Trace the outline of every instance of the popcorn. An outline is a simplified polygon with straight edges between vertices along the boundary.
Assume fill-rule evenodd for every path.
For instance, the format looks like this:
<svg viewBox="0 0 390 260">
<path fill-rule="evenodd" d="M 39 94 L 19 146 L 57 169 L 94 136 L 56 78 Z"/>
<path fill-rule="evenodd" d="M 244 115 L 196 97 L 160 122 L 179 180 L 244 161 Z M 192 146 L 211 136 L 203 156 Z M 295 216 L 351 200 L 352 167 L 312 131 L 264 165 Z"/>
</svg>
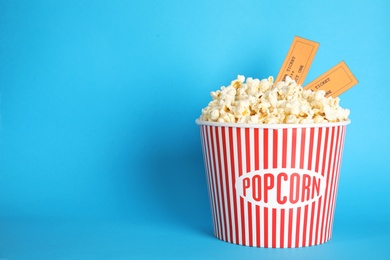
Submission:
<svg viewBox="0 0 390 260">
<path fill-rule="evenodd" d="M 254 79 L 250 77 L 245 80 L 244 76 L 238 75 L 237 79 L 233 80 L 229 86 L 222 86 L 219 91 L 211 92 L 212 100 L 206 108 L 202 109 L 201 120 L 205 121 L 235 123 L 266 124 L 304 124 L 334 122 L 346 121 L 350 113 L 349 109 L 344 109 L 339 106 L 340 98 L 325 97 L 325 91 L 319 90 L 320 91 L 305 90 L 288 76 L 284 81 L 275 83 L 272 76 L 262 80 Z"/>
</svg>

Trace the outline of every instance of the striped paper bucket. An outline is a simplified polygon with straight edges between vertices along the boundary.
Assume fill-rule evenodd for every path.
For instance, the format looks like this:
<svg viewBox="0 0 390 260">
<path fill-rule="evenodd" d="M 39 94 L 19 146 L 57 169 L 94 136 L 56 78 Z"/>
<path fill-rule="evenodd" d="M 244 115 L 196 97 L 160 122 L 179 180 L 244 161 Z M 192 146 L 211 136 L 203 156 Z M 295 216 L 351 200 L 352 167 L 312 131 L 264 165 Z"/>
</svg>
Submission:
<svg viewBox="0 0 390 260">
<path fill-rule="evenodd" d="M 316 245 L 328 241 L 331 237 L 339 174 L 346 127 L 351 121 L 336 123 L 296 125 L 265 125 L 216 123 L 197 120 L 200 130 L 215 236 L 220 239 L 231 243 L 249 246 L 272 248 L 290 248 Z"/>
</svg>

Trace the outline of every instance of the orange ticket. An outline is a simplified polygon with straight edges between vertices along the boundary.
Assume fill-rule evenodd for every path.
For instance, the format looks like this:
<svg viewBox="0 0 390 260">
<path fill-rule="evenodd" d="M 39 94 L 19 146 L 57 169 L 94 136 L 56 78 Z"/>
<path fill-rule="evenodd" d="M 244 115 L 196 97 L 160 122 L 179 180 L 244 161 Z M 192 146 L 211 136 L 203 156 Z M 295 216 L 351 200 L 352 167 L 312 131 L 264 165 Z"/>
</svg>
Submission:
<svg viewBox="0 0 390 260">
<path fill-rule="evenodd" d="M 329 96 L 336 97 L 358 83 L 357 79 L 354 76 L 344 61 L 343 61 L 338 64 L 310 83 L 303 88 L 306 89 L 310 89 L 314 91 L 321 90 L 325 90 L 326 92 L 325 96 L 327 97 Z"/>
<path fill-rule="evenodd" d="M 295 36 L 290 48 L 288 52 L 281 68 L 275 82 L 283 81 L 287 75 L 298 83 L 302 85 L 304 81 L 309 70 L 310 66 L 319 47 L 319 43 L 315 42 L 296 36 Z"/>
</svg>

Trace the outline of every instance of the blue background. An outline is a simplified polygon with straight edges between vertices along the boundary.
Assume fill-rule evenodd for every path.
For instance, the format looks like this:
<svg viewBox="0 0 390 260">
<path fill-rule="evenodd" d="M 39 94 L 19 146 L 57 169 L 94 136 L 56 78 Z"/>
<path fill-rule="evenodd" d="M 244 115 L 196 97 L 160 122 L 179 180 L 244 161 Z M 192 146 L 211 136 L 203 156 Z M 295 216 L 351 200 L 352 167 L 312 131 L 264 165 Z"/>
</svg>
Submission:
<svg viewBox="0 0 390 260">
<path fill-rule="evenodd" d="M 187 1 L 117 1 L 14 1 L 0 0 L 0 104 L 1 108 L 0 165 L 0 259 L 220 259 L 389 259 L 387 247 L 390 239 L 389 180 L 389 117 L 390 3 L 384 0 L 358 1 L 337 0 L 315 1 L 209 1 L 205 0 Z M 358 85 L 341 95 L 341 105 L 350 109 L 352 124 L 348 125 L 332 241 L 319 246 L 296 249 L 261 249 L 234 245 L 214 239 L 198 128 L 194 121 L 210 100 L 209 92 L 227 84 L 239 74 L 260 78 L 276 76 L 295 35 L 319 42 L 320 46 L 307 78 L 306 84 L 344 59 L 359 81 Z"/>
</svg>

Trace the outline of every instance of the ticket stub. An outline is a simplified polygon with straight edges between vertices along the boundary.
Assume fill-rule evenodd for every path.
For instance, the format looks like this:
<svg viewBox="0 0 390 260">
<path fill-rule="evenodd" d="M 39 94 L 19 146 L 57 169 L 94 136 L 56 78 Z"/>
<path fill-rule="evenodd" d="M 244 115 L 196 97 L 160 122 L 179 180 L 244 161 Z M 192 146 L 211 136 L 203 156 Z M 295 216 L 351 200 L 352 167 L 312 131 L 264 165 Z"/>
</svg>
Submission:
<svg viewBox="0 0 390 260">
<path fill-rule="evenodd" d="M 326 91 L 325 97 L 331 96 L 334 97 L 340 96 L 339 95 L 352 87 L 358 83 L 357 79 L 354 76 L 344 61 L 343 61 L 338 64 L 304 87 L 304 89 L 310 89 L 314 91 L 321 90 Z"/>
<path fill-rule="evenodd" d="M 309 70 L 310 66 L 319 47 L 319 43 L 315 42 L 296 36 L 295 36 L 290 48 L 283 63 L 275 82 L 283 81 L 287 75 L 298 83 L 302 85 L 304 81 Z"/>
</svg>

